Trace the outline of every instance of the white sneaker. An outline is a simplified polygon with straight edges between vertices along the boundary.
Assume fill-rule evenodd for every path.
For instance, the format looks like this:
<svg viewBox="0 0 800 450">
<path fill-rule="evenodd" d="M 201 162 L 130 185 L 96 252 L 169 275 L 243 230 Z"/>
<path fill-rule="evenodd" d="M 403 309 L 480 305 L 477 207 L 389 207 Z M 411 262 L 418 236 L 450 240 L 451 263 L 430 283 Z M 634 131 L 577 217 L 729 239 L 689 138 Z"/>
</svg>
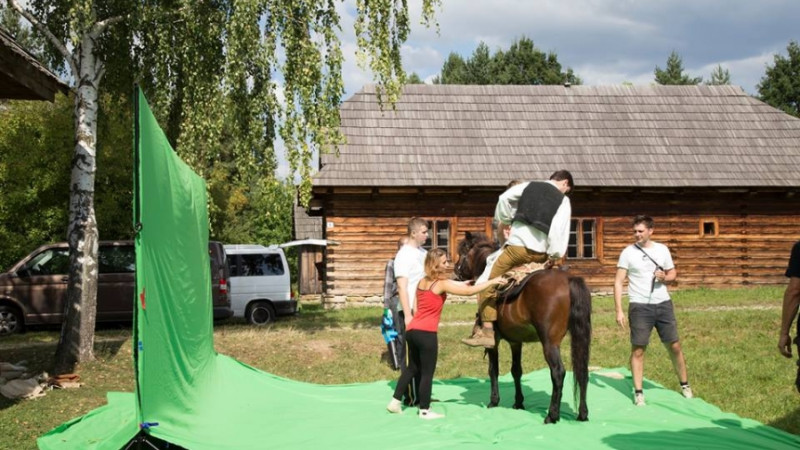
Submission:
<svg viewBox="0 0 800 450">
<path fill-rule="evenodd" d="M 634 396 L 634 404 L 637 406 L 646 406 L 645 398 L 643 393 L 635 393 Z"/>
<path fill-rule="evenodd" d="M 392 399 L 389 403 L 386 408 L 390 413 L 397 414 L 402 414 L 402 404 L 400 400 L 397 400 L 393 398 Z"/>
<path fill-rule="evenodd" d="M 688 385 L 684 385 L 686 386 L 681 386 L 681 390 L 684 397 L 688 399 L 694 398 L 693 397 L 693 393 L 691 387 Z"/>
<path fill-rule="evenodd" d="M 422 419 L 430 420 L 443 418 L 446 416 L 443 414 L 438 413 L 428 410 L 430 409 L 420 409 L 419 412 L 419 417 Z"/>
</svg>

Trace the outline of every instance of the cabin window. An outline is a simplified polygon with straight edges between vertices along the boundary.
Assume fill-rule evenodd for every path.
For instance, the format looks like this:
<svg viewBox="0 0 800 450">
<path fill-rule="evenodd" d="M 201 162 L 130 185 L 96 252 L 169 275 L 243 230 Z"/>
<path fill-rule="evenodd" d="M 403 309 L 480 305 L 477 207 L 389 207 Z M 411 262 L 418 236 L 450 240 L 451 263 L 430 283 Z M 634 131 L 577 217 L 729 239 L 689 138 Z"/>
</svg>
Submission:
<svg viewBox="0 0 800 450">
<path fill-rule="evenodd" d="M 567 252 L 567 258 L 584 259 L 596 259 L 596 220 L 587 218 L 572 218 L 570 226 L 570 237 Z"/>
<path fill-rule="evenodd" d="M 444 250 L 450 259 L 451 257 L 450 220 L 434 219 L 436 220 L 428 220 L 428 227 L 429 231 L 428 235 L 428 239 L 423 246 L 424 249 L 429 250 L 433 248 L 440 248 Z"/>
<path fill-rule="evenodd" d="M 700 237 L 713 237 L 718 236 L 718 223 L 717 219 L 702 219 L 700 223 Z"/>
</svg>

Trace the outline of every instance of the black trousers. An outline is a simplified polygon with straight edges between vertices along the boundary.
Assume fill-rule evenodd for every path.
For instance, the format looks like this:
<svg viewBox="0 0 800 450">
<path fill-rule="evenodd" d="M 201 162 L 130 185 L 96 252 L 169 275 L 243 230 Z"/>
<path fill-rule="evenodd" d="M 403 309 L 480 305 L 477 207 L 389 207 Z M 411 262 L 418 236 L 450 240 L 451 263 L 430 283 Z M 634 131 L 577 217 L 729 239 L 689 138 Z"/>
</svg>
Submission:
<svg viewBox="0 0 800 450">
<path fill-rule="evenodd" d="M 438 357 L 438 335 L 434 332 L 411 330 L 406 333 L 406 338 L 408 346 L 408 366 L 403 369 L 395 390 L 394 398 L 400 401 L 414 379 L 419 379 L 419 386 L 417 390 L 420 409 L 429 409 L 431 400 L 432 382 Z"/>
</svg>

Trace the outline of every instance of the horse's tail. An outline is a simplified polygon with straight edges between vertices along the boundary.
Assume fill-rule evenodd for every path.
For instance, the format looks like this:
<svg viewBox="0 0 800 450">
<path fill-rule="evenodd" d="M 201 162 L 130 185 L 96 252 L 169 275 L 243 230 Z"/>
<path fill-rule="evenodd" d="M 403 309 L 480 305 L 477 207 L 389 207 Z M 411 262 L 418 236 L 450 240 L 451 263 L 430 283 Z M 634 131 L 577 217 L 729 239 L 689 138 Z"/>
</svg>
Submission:
<svg viewBox="0 0 800 450">
<path fill-rule="evenodd" d="M 588 372 L 592 329 L 591 322 L 591 294 L 583 278 L 579 277 L 570 277 L 569 281 L 571 301 L 569 323 L 569 330 L 571 337 L 571 350 L 574 384 L 573 390 L 576 406 L 578 402 L 579 387 L 581 392 L 581 397 L 585 402 L 586 391 L 588 383 Z"/>
</svg>

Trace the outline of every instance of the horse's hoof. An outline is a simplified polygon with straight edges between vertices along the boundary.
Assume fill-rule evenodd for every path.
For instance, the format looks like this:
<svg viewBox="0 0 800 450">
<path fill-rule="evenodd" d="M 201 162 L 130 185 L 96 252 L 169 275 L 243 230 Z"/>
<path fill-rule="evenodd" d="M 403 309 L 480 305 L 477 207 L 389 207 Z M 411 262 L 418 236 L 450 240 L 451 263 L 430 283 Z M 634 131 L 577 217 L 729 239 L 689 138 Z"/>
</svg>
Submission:
<svg viewBox="0 0 800 450">
<path fill-rule="evenodd" d="M 523 410 L 525 409 L 524 404 L 520 404 L 522 403 L 518 404 L 514 404 L 513 406 L 513 409 L 519 410 Z"/>
<path fill-rule="evenodd" d="M 557 423 L 559 419 L 557 418 L 554 419 L 552 418 L 548 415 L 545 419 L 544 423 L 547 424 L 553 424 Z"/>
<path fill-rule="evenodd" d="M 588 421 L 588 414 L 579 414 L 577 418 L 578 421 Z"/>
<path fill-rule="evenodd" d="M 494 402 L 487 404 L 487 408 L 493 408 L 498 406 L 498 403 Z"/>
</svg>

